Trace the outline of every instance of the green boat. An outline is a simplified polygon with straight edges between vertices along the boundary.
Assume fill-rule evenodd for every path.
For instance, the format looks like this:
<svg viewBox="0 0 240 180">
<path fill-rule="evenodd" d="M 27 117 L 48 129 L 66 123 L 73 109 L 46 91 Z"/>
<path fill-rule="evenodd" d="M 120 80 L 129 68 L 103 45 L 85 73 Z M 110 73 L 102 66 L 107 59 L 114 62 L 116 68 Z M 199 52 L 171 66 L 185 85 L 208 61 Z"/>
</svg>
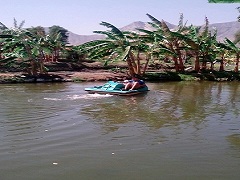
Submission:
<svg viewBox="0 0 240 180">
<path fill-rule="evenodd" d="M 149 90 L 147 86 L 145 86 L 135 90 L 124 90 L 124 84 L 118 82 L 112 81 L 108 81 L 108 82 L 101 86 L 96 86 L 88 88 L 85 88 L 85 92 L 86 91 L 90 93 L 108 94 L 117 95 L 125 96 L 132 95 L 140 94 L 145 93 Z"/>
</svg>

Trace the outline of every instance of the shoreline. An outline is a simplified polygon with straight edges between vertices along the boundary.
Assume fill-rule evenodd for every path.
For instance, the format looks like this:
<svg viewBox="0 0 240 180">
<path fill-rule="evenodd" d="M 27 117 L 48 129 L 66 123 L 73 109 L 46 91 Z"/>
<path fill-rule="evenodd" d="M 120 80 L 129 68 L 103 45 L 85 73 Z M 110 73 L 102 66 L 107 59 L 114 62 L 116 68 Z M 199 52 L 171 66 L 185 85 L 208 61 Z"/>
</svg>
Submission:
<svg viewBox="0 0 240 180">
<path fill-rule="evenodd" d="M 83 82 L 104 81 L 108 81 L 113 79 L 121 81 L 127 78 L 127 74 L 122 72 L 112 72 L 105 70 L 89 70 L 85 71 L 62 71 L 48 72 L 48 74 L 45 74 L 36 76 L 32 76 L 28 75 L 23 72 L 0 72 L 0 84 L 11 83 L 26 83 L 47 82 Z"/>
<path fill-rule="evenodd" d="M 29 75 L 23 72 L 0 72 L 0 84 L 21 83 L 30 83 L 61 82 L 84 82 L 105 81 L 114 80 L 119 81 L 123 81 L 129 77 L 126 71 L 117 70 L 115 71 L 103 69 L 84 69 L 80 71 L 70 71 L 66 70 L 60 71 L 51 71 L 47 74 L 43 74 L 34 76 Z M 223 82 L 240 81 L 240 74 L 235 72 L 227 71 L 222 72 L 214 71 L 208 71 L 200 73 L 192 72 L 178 73 L 170 71 L 150 71 L 144 76 L 143 80 L 148 81 L 160 82 L 173 81 L 208 81 Z"/>
</svg>

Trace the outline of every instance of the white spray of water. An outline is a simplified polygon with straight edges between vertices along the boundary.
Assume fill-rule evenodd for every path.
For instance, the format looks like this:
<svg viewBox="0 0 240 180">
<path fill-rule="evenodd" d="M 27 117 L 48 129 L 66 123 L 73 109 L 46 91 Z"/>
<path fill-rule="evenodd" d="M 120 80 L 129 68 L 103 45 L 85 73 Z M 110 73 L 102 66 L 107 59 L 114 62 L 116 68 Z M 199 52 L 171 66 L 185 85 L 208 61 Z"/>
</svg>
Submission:
<svg viewBox="0 0 240 180">
<path fill-rule="evenodd" d="M 55 98 L 44 98 L 45 100 L 54 101 L 61 101 L 63 99 Z"/>
<path fill-rule="evenodd" d="M 69 100 L 85 99 L 95 99 L 104 98 L 111 97 L 114 95 L 106 94 L 100 94 L 94 93 L 96 94 L 91 94 L 75 95 L 69 95 L 65 98 L 62 99 L 58 98 L 44 98 L 45 100 L 54 101 Z"/>
<path fill-rule="evenodd" d="M 68 96 L 68 99 L 72 100 L 81 99 L 96 99 L 110 97 L 114 95 L 106 94 L 100 94 L 94 93 L 96 94 L 90 94 L 78 95 Z"/>
</svg>

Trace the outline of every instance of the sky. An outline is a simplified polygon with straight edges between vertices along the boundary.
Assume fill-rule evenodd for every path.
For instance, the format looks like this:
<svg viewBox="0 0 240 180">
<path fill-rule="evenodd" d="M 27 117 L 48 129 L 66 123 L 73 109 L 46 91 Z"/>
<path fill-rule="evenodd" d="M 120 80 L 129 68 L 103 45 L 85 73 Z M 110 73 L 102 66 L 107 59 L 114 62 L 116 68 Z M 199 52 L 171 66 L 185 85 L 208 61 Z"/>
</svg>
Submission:
<svg viewBox="0 0 240 180">
<path fill-rule="evenodd" d="M 89 35 L 94 34 L 93 31 L 102 30 L 106 30 L 106 28 L 98 24 L 104 21 L 110 23 L 119 28 L 121 28 L 136 21 L 148 22 L 152 21 L 146 16 L 147 13 L 159 20 L 164 20 L 170 23 L 177 25 L 179 20 L 180 14 L 182 13 L 184 17 L 184 21 L 189 24 L 198 25 L 204 24 L 205 17 L 208 17 L 210 24 L 216 23 L 237 21 L 239 13 L 236 8 L 240 6 L 240 3 L 233 3 L 229 4 L 225 3 L 218 4 L 212 3 L 208 3 L 208 0 L 6 0 L 0 0 L 1 4 L 0 13 L 0 21 L 9 28 L 13 27 L 14 17 L 20 25 L 23 20 L 25 21 L 24 28 L 35 27 L 37 26 L 48 27 L 55 25 L 60 26 L 74 33 L 81 35 Z"/>
</svg>

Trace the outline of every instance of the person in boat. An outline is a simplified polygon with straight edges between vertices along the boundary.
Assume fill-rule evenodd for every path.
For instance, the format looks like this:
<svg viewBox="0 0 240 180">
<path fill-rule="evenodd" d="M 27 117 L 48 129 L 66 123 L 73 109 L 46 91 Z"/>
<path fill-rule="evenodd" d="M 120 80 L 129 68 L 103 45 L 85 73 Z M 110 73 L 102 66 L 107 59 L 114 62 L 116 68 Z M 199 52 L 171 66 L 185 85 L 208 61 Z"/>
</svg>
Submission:
<svg viewBox="0 0 240 180">
<path fill-rule="evenodd" d="M 125 87 L 124 90 L 135 90 L 146 86 L 145 82 L 142 80 L 141 80 L 139 75 L 135 74 L 134 74 L 131 80 L 125 80 L 124 83 Z"/>
</svg>

